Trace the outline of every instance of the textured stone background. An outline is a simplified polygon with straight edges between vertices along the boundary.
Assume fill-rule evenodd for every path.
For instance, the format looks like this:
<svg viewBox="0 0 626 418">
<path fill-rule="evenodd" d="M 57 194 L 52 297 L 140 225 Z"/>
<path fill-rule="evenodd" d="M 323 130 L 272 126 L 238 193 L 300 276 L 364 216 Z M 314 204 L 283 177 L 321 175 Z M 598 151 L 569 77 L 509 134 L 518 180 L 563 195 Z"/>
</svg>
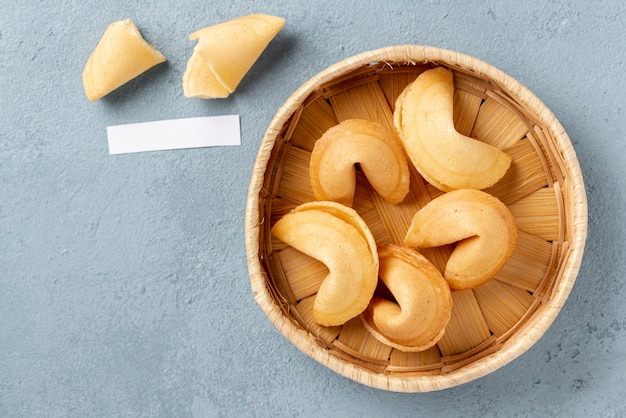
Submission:
<svg viewBox="0 0 626 418">
<path fill-rule="evenodd" d="M 496 1 L 474 2 L 453 1 L 389 2 L 362 1 L 152 1 L 143 6 L 129 1 L 0 2 L 0 417 L 131 417 L 278 416 L 481 416 L 626 416 L 626 322 L 624 189 L 626 142 L 626 8 L 622 1 Z M 249 285 L 244 243 L 243 222 L 248 181 L 260 140 L 273 114 L 297 87 L 330 64 L 362 51 L 406 42 L 456 50 L 490 62 L 528 86 L 551 108 L 569 133 L 582 165 L 589 199 L 589 236 L 581 273 L 569 299 L 547 334 L 521 358 L 482 379 L 445 391 L 422 394 L 396 394 L 368 388 L 335 374 L 298 351 L 273 328 L 253 299 Z M 255 11 L 284 16 L 288 22 L 231 98 L 218 101 L 189 100 L 182 95 L 180 80 L 193 45 L 186 36 L 195 29 Z M 107 125 L 218 114 L 241 114 L 242 146 L 108 156 L 106 137 Z M 132 17 L 146 38 L 168 56 L 168 61 L 95 104 L 84 98 L 81 75 L 85 61 L 109 22 Z"/>
</svg>

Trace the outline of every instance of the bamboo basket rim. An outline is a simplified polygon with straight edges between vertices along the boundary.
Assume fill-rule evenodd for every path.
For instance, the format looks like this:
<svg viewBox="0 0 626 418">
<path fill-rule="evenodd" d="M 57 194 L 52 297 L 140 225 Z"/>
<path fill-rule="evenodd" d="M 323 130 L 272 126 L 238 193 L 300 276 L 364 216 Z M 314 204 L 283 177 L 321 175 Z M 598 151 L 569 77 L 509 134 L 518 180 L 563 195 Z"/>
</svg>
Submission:
<svg viewBox="0 0 626 418">
<path fill-rule="evenodd" d="M 484 61 L 459 52 L 428 46 L 406 44 L 381 48 L 354 55 L 330 66 L 309 79 L 289 97 L 272 118 L 260 145 L 249 185 L 245 218 L 245 240 L 251 287 L 255 300 L 279 332 L 304 353 L 342 376 L 375 388 L 399 392 L 425 392 L 450 388 L 484 376 L 502 367 L 521 355 L 539 340 L 552 324 L 569 296 L 581 265 L 587 234 L 587 200 L 581 170 L 570 139 L 558 120 L 546 105 L 528 89 L 509 75 Z M 319 345 L 311 343 L 311 335 L 283 314 L 268 286 L 260 257 L 260 242 L 261 226 L 265 220 L 259 210 L 260 197 L 271 154 L 278 137 L 290 118 L 305 101 L 324 84 L 373 63 L 434 63 L 451 66 L 496 84 L 512 98 L 533 112 L 534 116 L 548 127 L 553 140 L 562 157 L 562 169 L 567 171 L 571 183 L 570 206 L 568 213 L 572 233 L 567 247 L 560 280 L 539 308 L 516 330 L 516 334 L 492 352 L 474 361 L 439 375 L 399 376 L 386 374 L 365 368 L 332 354 Z"/>
</svg>

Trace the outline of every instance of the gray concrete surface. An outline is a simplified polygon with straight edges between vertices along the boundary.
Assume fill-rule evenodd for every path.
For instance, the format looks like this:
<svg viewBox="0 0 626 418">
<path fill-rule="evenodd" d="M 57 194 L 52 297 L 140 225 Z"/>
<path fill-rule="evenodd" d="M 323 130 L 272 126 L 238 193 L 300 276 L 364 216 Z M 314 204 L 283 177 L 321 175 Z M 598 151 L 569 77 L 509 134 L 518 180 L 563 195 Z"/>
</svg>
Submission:
<svg viewBox="0 0 626 418">
<path fill-rule="evenodd" d="M 144 3 L 120 1 L 0 2 L 0 417 L 372 417 L 376 416 L 491 417 L 626 417 L 626 325 L 624 180 L 626 176 L 626 7 L 622 1 L 422 1 L 418 2 L 330 1 L 186 1 L 156 0 Z M 422 44 L 456 50 L 491 62 L 530 88 L 552 109 L 569 133 L 583 168 L 589 200 L 589 238 L 581 272 L 569 299 L 553 326 L 528 352 L 505 367 L 479 380 L 444 391 L 421 394 L 397 394 L 365 387 L 335 374 L 291 346 L 273 327 L 253 300 L 249 285 L 242 223 L 250 172 L 262 136 L 273 114 L 293 91 L 315 73 L 348 56 L 384 46 L 404 43 Z M 193 45 L 186 37 L 192 30 L 255 11 L 286 17 L 286 25 L 230 99 L 215 101 L 189 100 L 182 95 L 180 80 Z M 218 114 L 241 114 L 242 146 L 108 156 L 106 125 Z M 109 22 L 132 17 L 146 38 L 166 55 L 169 61 L 97 103 L 86 100 L 80 76 L 87 57 Z"/>
</svg>

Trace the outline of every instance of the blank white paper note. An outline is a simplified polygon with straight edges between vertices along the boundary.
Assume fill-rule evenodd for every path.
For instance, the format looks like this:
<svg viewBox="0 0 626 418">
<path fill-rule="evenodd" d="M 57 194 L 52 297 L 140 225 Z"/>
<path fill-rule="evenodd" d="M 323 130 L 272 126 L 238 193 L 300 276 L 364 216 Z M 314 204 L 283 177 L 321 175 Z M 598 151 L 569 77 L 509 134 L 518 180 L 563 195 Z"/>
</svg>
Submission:
<svg viewBox="0 0 626 418">
<path fill-rule="evenodd" d="M 177 149 L 219 146 L 235 146 L 241 144 L 240 124 L 239 115 L 225 115 L 221 116 L 213 116 L 177 119 L 109 126 L 107 130 L 109 154 L 118 154 Z"/>
</svg>

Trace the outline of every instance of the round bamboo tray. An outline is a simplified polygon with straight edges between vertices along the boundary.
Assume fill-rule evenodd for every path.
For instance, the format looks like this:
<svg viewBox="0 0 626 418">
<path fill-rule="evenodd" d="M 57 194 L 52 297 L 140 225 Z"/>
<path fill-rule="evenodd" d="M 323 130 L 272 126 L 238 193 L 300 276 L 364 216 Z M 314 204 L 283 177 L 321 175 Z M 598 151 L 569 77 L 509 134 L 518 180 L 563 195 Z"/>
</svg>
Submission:
<svg viewBox="0 0 626 418">
<path fill-rule="evenodd" d="M 371 387 L 398 392 L 424 392 L 444 389 L 468 382 L 491 373 L 524 353 L 546 332 L 563 306 L 574 284 L 582 259 L 587 230 L 587 202 L 580 167 L 568 136 L 554 115 L 533 93 L 507 74 L 480 60 L 457 52 L 424 46 L 402 45 L 367 52 L 348 58 L 319 73 L 294 92 L 273 118 L 262 141 L 251 177 L 245 220 L 246 244 L 251 286 L 255 299 L 277 329 L 300 350 L 337 373 Z M 406 353 L 385 345 L 368 333 L 358 317 L 339 327 L 321 327 L 312 320 L 312 304 L 317 288 L 328 271 L 321 263 L 287 246 L 271 236 L 270 229 L 274 222 L 297 205 L 314 199 L 308 176 L 309 157 L 315 141 L 325 130 L 343 120 L 354 118 L 368 119 L 393 126 L 392 117 L 396 96 L 421 72 L 435 66 L 445 66 L 454 72 L 454 123 L 459 132 L 503 149 L 513 157 L 513 163 L 504 178 L 487 190 L 508 206 L 518 225 L 519 241 L 513 254 L 502 270 L 485 284 L 475 289 L 453 292 L 453 311 L 444 336 L 437 345 L 423 352 Z M 401 243 L 414 212 L 442 192 L 427 184 L 412 167 L 410 193 L 401 204 L 391 206 L 371 192 L 366 179 L 359 172 L 353 207 L 368 224 L 378 244 Z M 451 249 L 443 247 L 423 253 L 440 269 Z"/>
</svg>

